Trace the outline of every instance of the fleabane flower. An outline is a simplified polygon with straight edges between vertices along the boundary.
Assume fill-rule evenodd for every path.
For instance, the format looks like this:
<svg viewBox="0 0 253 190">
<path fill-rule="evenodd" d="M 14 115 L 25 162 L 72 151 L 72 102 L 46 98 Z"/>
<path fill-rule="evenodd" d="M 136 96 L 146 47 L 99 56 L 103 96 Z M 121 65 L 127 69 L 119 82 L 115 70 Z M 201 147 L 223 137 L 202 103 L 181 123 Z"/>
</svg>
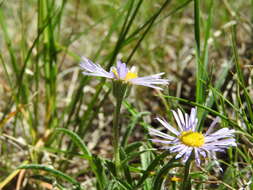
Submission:
<svg viewBox="0 0 253 190">
<path fill-rule="evenodd" d="M 127 83 L 137 85 L 147 86 L 148 87 L 160 90 L 162 90 L 162 88 L 156 85 L 167 85 L 170 81 L 166 79 L 162 79 L 161 76 L 165 73 L 159 73 L 157 74 L 144 77 L 138 77 L 138 75 L 133 66 L 130 70 L 127 68 L 126 64 L 121 62 L 122 61 L 117 61 L 117 63 L 116 67 L 111 67 L 110 72 L 105 71 L 100 65 L 94 63 L 90 60 L 85 57 L 82 57 L 82 61 L 81 61 L 80 65 L 84 72 L 81 72 L 85 75 L 92 76 L 104 77 L 112 79 L 121 81 Z"/>
<path fill-rule="evenodd" d="M 235 130 L 231 130 L 227 128 L 223 128 L 213 132 L 214 127 L 219 121 L 218 117 L 212 122 L 209 128 L 205 134 L 197 132 L 196 128 L 198 120 L 196 114 L 196 109 L 192 107 L 190 117 L 187 113 L 183 114 L 181 110 L 176 111 L 172 111 L 175 119 L 178 126 L 178 130 L 173 127 L 163 119 L 157 118 L 157 119 L 171 134 L 167 134 L 155 129 L 151 128 L 149 130 L 150 135 L 159 137 L 162 139 L 150 139 L 154 142 L 165 144 L 164 149 L 168 149 L 172 153 L 177 153 L 176 159 L 182 158 L 182 162 L 184 163 L 188 160 L 192 153 L 194 153 L 195 161 L 198 166 L 200 166 L 200 156 L 204 157 L 204 158 L 208 156 L 212 159 L 217 160 L 214 152 L 224 152 L 228 147 L 232 146 L 236 146 L 234 135 Z"/>
</svg>

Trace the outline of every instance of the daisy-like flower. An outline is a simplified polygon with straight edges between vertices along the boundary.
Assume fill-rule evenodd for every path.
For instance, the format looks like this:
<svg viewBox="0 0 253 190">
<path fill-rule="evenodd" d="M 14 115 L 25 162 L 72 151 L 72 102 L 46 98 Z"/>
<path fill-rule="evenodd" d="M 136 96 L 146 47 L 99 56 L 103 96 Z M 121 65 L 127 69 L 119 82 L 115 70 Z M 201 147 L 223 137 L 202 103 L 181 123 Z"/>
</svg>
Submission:
<svg viewBox="0 0 253 190">
<path fill-rule="evenodd" d="M 196 128 L 198 120 L 196 116 L 196 109 L 192 107 L 190 117 L 187 113 L 183 114 L 181 110 L 176 111 L 172 111 L 178 126 L 178 130 L 173 127 L 169 124 L 163 119 L 157 118 L 157 119 L 165 128 L 171 132 L 171 135 L 167 134 L 155 129 L 151 128 L 149 130 L 150 135 L 157 136 L 163 139 L 150 139 L 155 142 L 166 144 L 163 148 L 168 150 L 173 153 L 178 153 L 175 158 L 177 159 L 182 157 L 182 162 L 185 163 L 189 158 L 193 151 L 194 155 L 196 164 L 199 166 L 201 162 L 200 160 L 200 156 L 205 157 L 210 157 L 215 160 L 217 160 L 214 152 L 222 152 L 230 146 L 236 146 L 234 135 L 235 130 L 231 130 L 227 128 L 223 128 L 213 133 L 214 126 L 220 121 L 218 117 L 212 122 L 209 128 L 205 134 L 196 131 Z"/>
<path fill-rule="evenodd" d="M 81 72 L 85 75 L 94 76 L 104 77 L 116 80 L 120 80 L 120 81 L 136 85 L 140 85 L 150 87 L 155 89 L 162 90 L 163 89 L 156 85 L 167 85 L 169 81 L 169 80 L 165 79 L 161 79 L 161 76 L 165 73 L 159 73 L 157 74 L 144 77 L 138 77 L 138 75 L 133 66 L 130 70 L 127 68 L 126 64 L 121 62 L 122 61 L 117 61 L 117 63 L 116 67 L 111 67 L 110 72 L 105 71 L 100 65 L 94 63 L 90 60 L 84 57 L 82 57 L 82 61 L 81 61 L 80 65 L 84 72 Z"/>
</svg>

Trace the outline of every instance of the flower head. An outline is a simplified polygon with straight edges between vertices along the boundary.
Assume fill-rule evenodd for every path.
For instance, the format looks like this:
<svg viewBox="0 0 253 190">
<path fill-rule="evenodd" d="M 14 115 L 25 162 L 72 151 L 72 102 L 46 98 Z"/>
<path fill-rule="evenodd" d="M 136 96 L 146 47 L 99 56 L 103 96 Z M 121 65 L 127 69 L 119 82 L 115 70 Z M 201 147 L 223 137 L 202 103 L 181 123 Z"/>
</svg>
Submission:
<svg viewBox="0 0 253 190">
<path fill-rule="evenodd" d="M 158 85 L 167 85 L 169 81 L 166 79 L 161 79 L 161 76 L 165 73 L 159 73 L 157 74 L 144 77 L 138 77 L 138 75 L 133 66 L 130 70 L 127 68 L 126 64 L 121 62 L 122 61 L 117 61 L 117 63 L 116 67 L 111 67 L 110 72 L 105 71 L 100 65 L 94 63 L 90 60 L 84 57 L 82 57 L 82 61 L 80 64 L 81 68 L 85 71 L 83 73 L 84 75 L 95 76 L 104 77 L 116 80 L 119 80 L 123 82 L 132 84 L 145 86 L 150 87 L 156 89 L 162 90 L 163 89 L 157 86 Z"/>
<path fill-rule="evenodd" d="M 161 138 L 164 140 L 158 139 L 150 139 L 154 142 L 162 143 L 168 145 L 163 147 L 173 153 L 176 152 L 178 153 L 175 158 L 177 159 L 182 157 L 183 164 L 187 161 L 192 153 L 193 151 L 195 158 L 195 160 L 198 166 L 200 165 L 200 156 L 206 157 L 208 156 L 216 160 L 215 152 L 222 152 L 230 146 L 237 146 L 234 137 L 234 131 L 227 128 L 223 128 L 217 131 L 212 133 L 215 126 L 218 123 L 219 119 L 218 117 L 212 122 L 210 127 L 205 134 L 196 131 L 196 128 L 198 120 L 196 116 L 196 109 L 192 107 L 190 117 L 187 113 L 183 114 L 181 110 L 176 111 L 172 111 L 178 126 L 178 130 L 174 128 L 169 124 L 165 120 L 158 118 L 157 119 L 164 127 L 172 133 L 171 135 L 161 132 L 155 129 L 151 128 L 149 130 L 150 135 L 156 136 Z"/>
</svg>

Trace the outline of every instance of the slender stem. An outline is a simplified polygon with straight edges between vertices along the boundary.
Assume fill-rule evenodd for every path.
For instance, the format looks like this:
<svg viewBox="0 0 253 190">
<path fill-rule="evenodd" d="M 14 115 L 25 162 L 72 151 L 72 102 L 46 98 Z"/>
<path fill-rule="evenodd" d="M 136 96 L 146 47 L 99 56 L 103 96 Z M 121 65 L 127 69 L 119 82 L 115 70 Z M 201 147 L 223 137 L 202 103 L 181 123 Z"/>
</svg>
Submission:
<svg viewBox="0 0 253 190">
<path fill-rule="evenodd" d="M 113 126 L 113 140 L 114 146 L 114 158 L 115 166 L 116 176 L 118 175 L 120 167 L 120 145 L 119 140 L 120 136 L 119 131 L 120 133 L 119 121 L 120 115 L 120 111 L 123 99 L 124 98 L 119 97 L 117 98 L 116 99 L 116 106 L 114 111 Z"/>
<path fill-rule="evenodd" d="M 194 0 L 194 30 L 196 46 L 196 88 L 196 102 L 200 104 L 204 104 L 205 99 L 204 82 L 203 84 L 204 78 L 203 79 L 204 74 L 204 65 L 201 59 L 200 60 L 201 55 L 200 40 L 200 1 L 198 0 Z M 198 114 L 197 115 L 200 122 L 198 122 L 197 130 L 198 129 L 200 129 L 202 118 L 199 118 L 202 116 L 203 110 L 203 109 L 198 108 L 197 111 Z"/>
<path fill-rule="evenodd" d="M 192 161 L 191 157 L 193 156 L 190 156 L 190 157 L 186 163 L 184 173 L 184 177 L 183 182 L 181 188 L 181 190 L 186 190 L 190 189 L 189 184 L 189 175 L 190 171 L 191 159 Z"/>
<path fill-rule="evenodd" d="M 172 189 L 175 190 L 176 190 L 176 182 L 172 182 Z"/>
<path fill-rule="evenodd" d="M 200 53 L 200 13 L 199 0 L 194 0 L 194 28 L 195 38 L 197 51 L 196 54 L 197 52 L 199 57 Z"/>
</svg>

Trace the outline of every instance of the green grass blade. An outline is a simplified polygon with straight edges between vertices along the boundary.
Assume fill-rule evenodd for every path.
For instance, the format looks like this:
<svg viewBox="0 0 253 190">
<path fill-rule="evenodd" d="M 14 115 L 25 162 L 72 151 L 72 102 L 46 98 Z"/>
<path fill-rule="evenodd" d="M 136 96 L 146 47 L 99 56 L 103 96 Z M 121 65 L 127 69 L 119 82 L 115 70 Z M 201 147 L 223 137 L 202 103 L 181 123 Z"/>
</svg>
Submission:
<svg viewBox="0 0 253 190">
<path fill-rule="evenodd" d="M 55 131 L 64 133 L 69 136 L 76 146 L 80 148 L 84 155 L 83 155 L 89 162 L 89 164 L 97 178 L 100 190 L 101 188 L 102 190 L 106 183 L 105 176 L 103 169 L 102 163 L 100 159 L 96 156 L 91 154 L 86 145 L 84 144 L 82 139 L 75 133 L 67 129 L 61 128 L 56 128 Z"/>
<path fill-rule="evenodd" d="M 150 30 L 153 25 L 153 24 L 158 17 L 165 8 L 171 1 L 172 0 L 166 0 L 159 10 L 156 12 L 152 18 L 152 19 L 147 27 L 147 28 L 143 33 L 140 38 L 137 42 L 135 46 L 128 57 L 126 63 L 130 62 L 131 59 L 138 48 L 145 37 Z"/>
<path fill-rule="evenodd" d="M 3 32 L 3 34 L 7 47 L 11 60 L 12 68 L 16 76 L 16 78 L 18 78 L 19 68 L 18 64 L 16 62 L 16 55 L 15 55 L 12 42 L 9 36 L 9 31 L 7 29 L 7 25 L 6 25 L 4 16 L 2 10 L 1 6 L 0 8 L 0 25 Z"/>
<path fill-rule="evenodd" d="M 154 155 L 151 153 L 153 152 L 147 151 L 149 152 L 145 152 L 145 153 L 140 155 L 141 163 L 141 168 L 145 171 L 151 163 L 154 158 L 153 159 Z M 152 180 L 151 178 L 147 178 L 144 183 L 143 188 L 144 190 L 148 190 L 152 189 Z M 140 151 L 142 151 L 146 148 L 145 144 L 144 146 L 140 147 Z"/>
<path fill-rule="evenodd" d="M 239 81 L 239 85 L 243 88 L 243 93 L 245 97 L 247 106 L 247 111 L 249 115 L 249 119 L 251 120 L 251 124 L 253 121 L 253 111 L 252 109 L 253 101 L 250 97 L 250 96 L 246 87 L 245 78 L 244 80 L 243 73 L 241 67 L 241 65 L 239 61 L 239 58 L 237 50 L 236 41 L 236 27 L 235 25 L 232 29 L 232 45 L 234 58 L 236 69 L 237 76 Z"/>
<path fill-rule="evenodd" d="M 24 165 L 17 168 L 20 169 L 27 169 L 40 170 L 45 171 L 49 173 L 54 175 L 55 176 L 63 179 L 67 181 L 80 188 L 80 185 L 75 179 L 60 171 L 47 166 L 36 164 L 26 164 L 28 165 Z"/>
<path fill-rule="evenodd" d="M 70 130 L 62 128 L 56 128 L 55 131 L 57 132 L 61 132 L 69 136 L 74 143 L 80 148 L 84 155 L 85 157 L 86 155 L 87 159 L 91 159 L 90 158 L 92 155 L 85 144 L 84 144 L 82 139 L 75 133 Z"/>
<path fill-rule="evenodd" d="M 124 45 L 128 44 L 130 41 L 135 40 L 137 35 L 148 26 L 149 26 L 150 23 L 153 22 L 154 18 L 156 15 L 154 15 L 150 17 L 144 24 L 139 27 L 126 38 L 125 43 Z M 171 16 L 181 10 L 186 6 L 192 1 L 194 0 L 188 0 L 184 2 L 175 8 L 167 14 L 160 19 L 155 22 L 154 25 L 157 25 L 158 24 L 165 19 L 170 16 Z"/>
<path fill-rule="evenodd" d="M 196 46 L 196 53 L 199 57 L 200 55 L 200 50 L 201 52 L 200 47 L 200 11 L 199 0 L 194 0 L 194 31 Z"/>
<path fill-rule="evenodd" d="M 182 165 L 178 163 L 174 163 L 173 160 L 170 160 L 166 165 L 159 170 L 153 181 L 153 188 L 151 189 L 162 189 L 162 184 L 165 179 L 166 176 L 168 176 L 168 172 L 172 169 L 178 167 L 182 167 Z"/>
<path fill-rule="evenodd" d="M 205 90 L 203 80 L 204 82 L 204 78 L 203 78 L 205 70 L 204 64 L 201 59 L 200 39 L 200 11 L 199 0 L 194 0 L 194 31 L 196 48 L 195 53 L 196 59 L 195 57 L 196 69 L 196 102 L 200 104 L 203 104 L 205 99 Z M 202 110 L 198 109 L 198 115 L 199 121 L 200 121 L 203 119 L 199 117 L 202 115 Z M 198 123 L 200 124 L 200 122 Z"/>
<path fill-rule="evenodd" d="M 122 143 L 121 143 L 123 147 L 127 147 L 126 146 L 128 142 L 128 139 L 132 133 L 134 129 L 134 128 L 140 119 L 144 116 L 149 114 L 149 112 L 139 112 L 132 106 L 126 101 L 123 102 L 124 105 L 131 114 L 132 114 L 131 121 L 123 136 L 122 141 Z"/>
<path fill-rule="evenodd" d="M 164 152 L 155 158 L 150 164 L 144 172 L 140 180 L 138 180 L 137 185 L 136 184 L 135 189 L 138 189 L 145 181 L 151 174 L 151 171 L 152 173 L 159 164 L 160 166 L 161 161 L 167 156 L 168 156 L 169 152 L 167 151 Z"/>
</svg>

